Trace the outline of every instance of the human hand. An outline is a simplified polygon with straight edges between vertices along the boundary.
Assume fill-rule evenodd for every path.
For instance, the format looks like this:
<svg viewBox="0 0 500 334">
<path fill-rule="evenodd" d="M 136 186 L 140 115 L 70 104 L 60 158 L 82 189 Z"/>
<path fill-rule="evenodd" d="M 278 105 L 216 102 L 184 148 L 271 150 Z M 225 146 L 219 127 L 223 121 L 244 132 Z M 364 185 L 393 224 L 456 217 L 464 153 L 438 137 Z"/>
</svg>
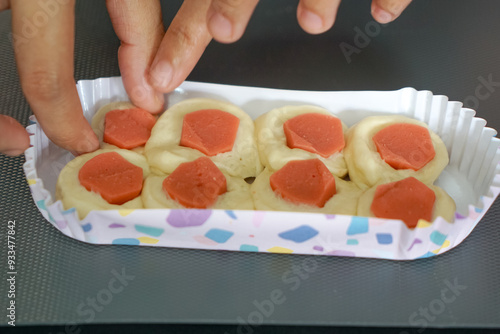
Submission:
<svg viewBox="0 0 500 334">
<path fill-rule="evenodd" d="M 231 43 L 237 41 L 242 35 L 259 0 L 185 0 L 177 15 L 174 19 L 162 41 L 157 40 L 159 47 L 157 53 L 148 53 L 149 57 L 153 57 L 149 80 L 150 85 L 158 92 L 166 93 L 176 88 L 189 74 L 212 38 L 223 43 Z M 297 18 L 300 25 L 306 32 L 313 34 L 323 33 L 333 26 L 337 14 L 337 10 L 341 0 L 300 0 L 297 10 Z M 372 0 L 371 9 L 372 16 L 380 23 L 387 23 L 397 18 L 409 4 L 412 0 Z M 158 0 L 149 0 L 155 2 Z"/>
<path fill-rule="evenodd" d="M 207 14 L 207 26 L 213 38 L 220 42 L 229 43 L 236 41 L 241 37 L 247 25 L 254 8 L 257 4 L 259 0 L 213 0 Z M 328 30 L 333 26 L 341 0 L 300 0 L 297 9 L 297 17 L 299 25 L 307 32 L 311 34 L 317 34 L 322 33 Z M 411 0 L 372 0 L 371 9 L 372 16 L 380 23 L 389 23 L 398 17 L 411 2 Z"/>
<path fill-rule="evenodd" d="M 206 21 L 206 15 L 210 4 L 210 0 L 185 0 L 165 33 L 159 0 L 107 0 L 107 6 L 115 32 L 121 41 L 121 45 L 118 52 L 119 65 L 125 89 L 133 104 L 152 112 L 159 112 L 163 110 L 164 99 L 163 94 L 172 91 L 184 81 L 196 64 L 212 38 L 207 28 Z"/>
<path fill-rule="evenodd" d="M 0 0 L 0 10 L 12 9 L 13 39 L 15 52 L 22 89 L 37 119 L 47 136 L 56 144 L 77 154 L 94 151 L 99 145 L 97 138 L 83 115 L 73 76 L 74 20 L 74 10 L 75 0 L 69 0 L 61 4 L 57 0 L 42 8 L 41 3 L 28 0 Z M 114 28 L 122 43 L 118 53 L 120 68 L 125 88 L 132 102 L 136 105 L 152 112 L 161 112 L 164 103 L 163 94 L 151 86 L 150 66 L 158 51 L 163 57 L 168 57 L 178 70 L 170 78 L 168 91 L 173 90 L 184 80 L 194 67 L 211 38 L 206 28 L 205 15 L 210 2 L 203 0 L 188 0 L 180 9 L 166 34 L 163 27 L 160 3 L 156 0 L 108 0 L 107 5 Z M 12 118 L 2 115 L 0 121 L 0 152 L 11 155 L 21 154 L 29 145 L 29 138 L 24 128 Z M 170 76 L 163 68 L 160 76 L 163 81 Z M 43 19 L 35 25 L 32 20 Z"/>
<path fill-rule="evenodd" d="M 39 123 L 48 137 L 57 145 L 76 153 L 90 152 L 98 148 L 99 144 L 97 138 L 83 114 L 73 75 L 74 27 L 74 10 L 75 0 L 46 2 L 27 0 L 0 0 L 0 10 L 12 9 L 12 35 L 17 66 L 22 89 Z M 29 145 L 29 138 L 24 128 L 10 117 L 2 116 L 0 120 L 0 152 L 11 155 L 21 154 Z"/>
</svg>

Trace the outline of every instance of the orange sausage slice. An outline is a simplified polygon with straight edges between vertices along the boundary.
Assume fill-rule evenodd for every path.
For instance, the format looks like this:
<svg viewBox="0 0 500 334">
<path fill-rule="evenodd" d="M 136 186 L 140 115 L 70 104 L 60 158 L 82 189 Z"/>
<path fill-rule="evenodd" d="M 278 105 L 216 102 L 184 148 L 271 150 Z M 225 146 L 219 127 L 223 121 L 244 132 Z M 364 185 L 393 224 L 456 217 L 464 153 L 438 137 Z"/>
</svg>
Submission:
<svg viewBox="0 0 500 334">
<path fill-rule="evenodd" d="M 371 210 L 375 216 L 380 218 L 397 219 L 403 220 L 406 225 L 410 228 L 414 228 L 417 224 L 419 219 L 424 219 L 430 222 L 432 217 L 434 204 L 436 197 L 434 191 L 432 190 L 423 183 L 412 177 L 409 177 L 400 181 L 379 185 L 376 189 L 374 199 L 371 205 Z"/>
<path fill-rule="evenodd" d="M 239 118 L 225 111 L 214 109 L 206 109 L 192 112 L 184 116 L 180 145 L 186 147 L 196 149 L 208 156 L 214 156 L 218 154 L 231 151 L 233 147 L 240 122 Z"/>
<path fill-rule="evenodd" d="M 185 207 L 190 208 L 207 208 L 213 205 L 217 200 L 218 196 L 224 194 L 227 190 L 226 178 L 223 174 L 209 158 L 205 157 L 201 157 L 193 161 L 180 164 L 173 173 L 166 177 L 163 183 L 163 189 L 170 197 L 178 202 Z"/>
<path fill-rule="evenodd" d="M 143 169 L 129 162 L 119 154 L 115 152 L 107 152 L 96 156 L 85 163 L 80 170 L 78 176 L 81 185 L 85 187 L 88 191 L 92 191 L 97 193 L 110 204 L 115 204 L 120 205 L 139 196 L 142 190 L 143 178 Z"/>
<path fill-rule="evenodd" d="M 429 132 L 426 128 L 415 124 L 400 123 L 385 127 L 372 137 L 378 152 L 382 159 L 391 166 L 396 169 L 412 169 L 417 171 L 423 167 L 434 158 L 435 152 Z"/>
<path fill-rule="evenodd" d="M 138 108 L 132 108 L 123 110 L 118 109 L 108 112 L 105 116 L 105 125 L 103 139 L 104 142 L 111 144 L 124 149 L 131 149 L 145 145 L 151 134 L 151 130 L 156 121 L 155 117 L 145 110 Z"/>
<path fill-rule="evenodd" d="M 270 180 L 270 185 L 273 191 L 285 199 L 293 203 L 301 204 L 306 204 L 319 207 L 324 207 L 325 203 L 336 193 L 335 179 L 323 163 L 318 159 L 310 159 L 308 160 L 297 160 L 289 162 L 279 170 L 271 175 Z"/>
<path fill-rule="evenodd" d="M 341 120 L 333 116 L 317 113 L 307 113 L 292 118 L 286 121 L 283 126 L 288 148 L 298 148 L 312 153 L 316 153 L 325 158 L 326 158 L 337 152 L 341 151 L 345 147 L 344 137 Z"/>
</svg>

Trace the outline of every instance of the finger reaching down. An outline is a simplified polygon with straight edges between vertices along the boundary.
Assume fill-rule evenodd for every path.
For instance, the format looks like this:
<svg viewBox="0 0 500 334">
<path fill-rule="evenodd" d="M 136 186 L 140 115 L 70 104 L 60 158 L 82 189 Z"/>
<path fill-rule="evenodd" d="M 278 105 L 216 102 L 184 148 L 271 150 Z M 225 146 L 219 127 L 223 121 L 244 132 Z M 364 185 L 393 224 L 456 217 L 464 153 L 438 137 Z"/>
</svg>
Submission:
<svg viewBox="0 0 500 334">
<path fill-rule="evenodd" d="M 150 76 L 150 81 L 157 90 L 165 93 L 173 90 L 182 83 L 193 69 L 203 53 L 212 38 L 208 31 L 206 22 L 207 12 L 210 2 L 206 0 L 185 0 L 177 14 L 168 28 L 151 67 Z"/>
<path fill-rule="evenodd" d="M 213 38 L 219 42 L 226 43 L 231 43 L 237 41 L 243 34 L 251 16 L 259 0 L 213 0 L 207 12 L 207 26 Z"/>
<path fill-rule="evenodd" d="M 311 34 L 317 34 L 322 33 L 330 29 L 334 24 L 340 2 L 340 0 L 300 0 L 297 10 L 297 18 L 299 23 L 303 30 Z"/>
<path fill-rule="evenodd" d="M 107 6 L 114 29 L 121 43 L 118 53 L 119 64 L 124 86 L 133 104 L 151 112 L 159 112 L 163 110 L 164 98 L 162 93 L 155 91 L 149 81 L 149 69 L 164 35 L 164 28 L 159 0 L 107 0 Z"/>
<path fill-rule="evenodd" d="M 373 0 L 371 8 L 372 15 L 374 19 L 383 24 L 391 22 L 401 15 L 401 14 L 411 2 L 411 0 Z"/>
<path fill-rule="evenodd" d="M 22 42 L 16 43 L 14 48 L 22 89 L 38 121 L 46 134 L 56 145 L 77 153 L 89 152 L 97 149 L 99 144 L 97 138 L 83 114 L 73 75 L 74 37 L 74 9 L 75 1 L 67 1 L 63 4 L 59 4 L 59 10 L 45 20 L 39 20 L 29 35 L 24 29 L 25 22 L 43 12 L 39 2 L 28 0 L 18 0 L 11 2 L 13 31 L 14 36 L 23 36 Z"/>
</svg>

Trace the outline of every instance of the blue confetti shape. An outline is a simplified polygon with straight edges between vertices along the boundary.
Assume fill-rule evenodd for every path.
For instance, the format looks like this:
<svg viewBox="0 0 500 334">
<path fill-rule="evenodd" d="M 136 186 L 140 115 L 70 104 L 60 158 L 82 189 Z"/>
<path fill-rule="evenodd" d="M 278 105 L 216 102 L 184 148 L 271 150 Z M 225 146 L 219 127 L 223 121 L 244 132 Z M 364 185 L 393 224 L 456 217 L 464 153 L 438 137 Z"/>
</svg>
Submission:
<svg viewBox="0 0 500 334">
<path fill-rule="evenodd" d="M 360 242 L 356 239 L 348 239 L 347 241 L 347 245 L 358 245 L 359 243 Z"/>
<path fill-rule="evenodd" d="M 45 200 L 40 200 L 36 202 L 36 203 L 39 208 L 48 212 L 48 219 L 50 222 L 55 224 L 55 220 L 47 209 L 46 205 Z"/>
<path fill-rule="evenodd" d="M 234 233 L 226 230 L 213 228 L 208 231 L 204 236 L 218 243 L 225 243 L 229 238 L 233 236 Z"/>
<path fill-rule="evenodd" d="M 307 225 L 303 225 L 294 229 L 280 233 L 279 236 L 283 239 L 290 240 L 299 243 L 303 242 L 312 238 L 316 236 L 319 232 L 313 228 Z"/>
<path fill-rule="evenodd" d="M 419 257 L 417 258 L 427 258 L 437 255 L 431 252 L 428 252 Z"/>
<path fill-rule="evenodd" d="M 141 242 L 137 239 L 133 238 L 119 238 L 113 240 L 112 244 L 121 245 L 139 245 L 140 243 Z"/>
<path fill-rule="evenodd" d="M 71 214 L 75 212 L 76 210 L 76 208 L 70 208 L 70 209 L 63 211 L 62 212 L 63 215 Z"/>
<path fill-rule="evenodd" d="M 484 210 L 482 208 L 476 207 L 474 208 L 476 213 L 480 213 Z"/>
<path fill-rule="evenodd" d="M 85 233 L 86 232 L 90 231 L 92 229 L 92 225 L 90 223 L 86 223 L 88 224 L 82 225 L 82 228 Z"/>
<path fill-rule="evenodd" d="M 367 217 L 361 217 L 354 216 L 352 219 L 347 231 L 347 235 L 351 235 L 367 233 L 368 231 L 369 226 L 368 219 Z"/>
<path fill-rule="evenodd" d="M 237 220 L 237 217 L 232 210 L 227 210 L 225 211 L 227 215 L 233 219 Z"/>
<path fill-rule="evenodd" d="M 135 225 L 134 226 L 136 231 L 150 236 L 157 237 L 161 235 L 164 231 L 164 229 L 147 226 L 137 224 Z"/>
<path fill-rule="evenodd" d="M 380 244 L 385 245 L 392 244 L 393 240 L 392 234 L 386 233 L 378 233 L 376 234 L 377 242 Z"/>
<path fill-rule="evenodd" d="M 258 252 L 258 247 L 253 245 L 243 244 L 240 247 L 240 251 L 257 252 Z"/>
<path fill-rule="evenodd" d="M 40 200 L 36 202 L 36 203 L 39 208 L 44 210 L 47 211 L 46 205 L 45 204 L 45 200 Z"/>
<path fill-rule="evenodd" d="M 441 233 L 438 231 L 433 231 L 430 235 L 430 240 L 437 245 L 440 246 L 445 242 L 447 235 L 445 235 Z"/>
</svg>

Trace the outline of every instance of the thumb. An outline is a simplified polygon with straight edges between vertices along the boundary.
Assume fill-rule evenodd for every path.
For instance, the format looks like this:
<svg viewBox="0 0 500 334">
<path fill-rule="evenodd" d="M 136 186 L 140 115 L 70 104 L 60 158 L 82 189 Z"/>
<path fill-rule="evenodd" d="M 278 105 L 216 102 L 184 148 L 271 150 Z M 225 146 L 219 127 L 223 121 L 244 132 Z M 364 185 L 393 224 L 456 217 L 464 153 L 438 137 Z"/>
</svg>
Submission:
<svg viewBox="0 0 500 334">
<path fill-rule="evenodd" d="M 0 152 L 10 156 L 14 156 L 22 154 L 30 145 L 29 136 L 23 126 L 11 117 L 4 115 L 0 115 Z"/>
</svg>

